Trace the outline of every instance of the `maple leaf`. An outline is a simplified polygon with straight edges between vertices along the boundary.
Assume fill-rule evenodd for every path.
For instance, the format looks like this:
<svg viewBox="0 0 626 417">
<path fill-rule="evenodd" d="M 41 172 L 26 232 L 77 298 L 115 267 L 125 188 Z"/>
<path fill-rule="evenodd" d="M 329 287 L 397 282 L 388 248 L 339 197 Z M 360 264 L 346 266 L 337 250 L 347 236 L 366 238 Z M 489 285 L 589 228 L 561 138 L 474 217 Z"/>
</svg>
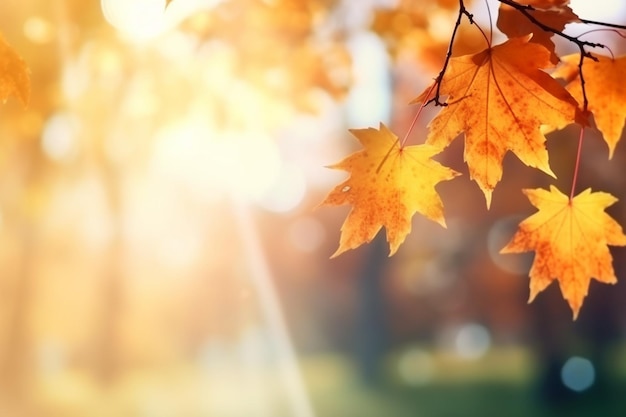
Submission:
<svg viewBox="0 0 626 417">
<path fill-rule="evenodd" d="M 23 60 L 15 51 L 4 39 L 0 34 L 0 100 L 5 101 L 12 95 L 16 97 L 25 105 L 28 103 L 30 92 L 30 80 L 28 67 Z"/>
<path fill-rule="evenodd" d="M 503 44 L 486 49 L 479 53 L 452 58 L 441 82 L 440 94 L 447 96 L 446 107 L 430 122 L 427 143 L 440 148 L 446 147 L 460 132 L 465 132 L 465 143 L 464 158 L 468 165 L 470 176 L 482 190 L 489 208 L 493 190 L 502 177 L 502 163 L 505 153 L 512 150 L 525 165 L 537 168 L 554 177 L 545 146 L 545 137 L 540 130 L 541 125 L 550 125 L 558 129 L 573 122 L 578 115 L 576 101 L 565 89 L 539 68 L 550 68 L 549 52 L 541 45 L 528 43 L 529 36 L 511 39 Z M 412 102 L 424 102 L 433 98 L 436 88 L 430 86 Z"/>
<path fill-rule="evenodd" d="M 501 3 L 498 16 L 497 27 L 505 34 L 509 37 L 517 37 L 529 34 L 533 35 L 530 42 L 541 44 L 550 51 L 550 61 L 555 64 L 559 62 L 559 59 L 555 52 L 555 45 L 551 39 L 554 34 L 544 30 L 526 17 L 518 10 L 512 6 Z M 579 21 L 578 17 L 568 5 L 570 0 L 525 0 L 523 3 L 531 9 L 527 9 L 528 14 L 541 23 L 557 31 L 562 31 L 566 24 Z"/>
<path fill-rule="evenodd" d="M 626 72 L 626 55 L 615 59 L 607 56 L 594 55 L 597 61 L 589 59 L 584 61 L 583 74 L 585 81 L 585 90 L 588 100 L 588 109 L 593 115 L 597 127 L 602 133 L 605 141 L 609 148 L 609 158 L 612 158 L 616 146 L 620 138 L 625 124 L 626 114 L 626 84 L 623 79 Z M 561 58 L 563 63 L 552 75 L 556 78 L 564 78 L 567 84 L 566 89 L 582 104 L 583 98 L 578 66 L 580 58 L 580 54 L 573 54 Z"/>
<path fill-rule="evenodd" d="M 339 247 L 332 257 L 371 241 L 383 226 L 386 228 L 387 240 L 390 247 L 390 256 L 394 254 L 411 230 L 411 219 L 414 213 L 418 212 L 444 226 L 443 204 L 434 186 L 441 181 L 449 180 L 459 174 L 453 170 L 443 166 L 430 158 L 439 152 L 437 148 L 427 145 L 419 145 L 400 147 L 397 137 L 381 122 L 380 128 L 354 129 L 350 131 L 364 147 L 330 168 L 340 169 L 350 172 L 350 177 L 335 187 L 321 203 L 327 205 L 340 205 L 349 204 L 353 206 L 341 228 L 341 235 Z"/>
<path fill-rule="evenodd" d="M 528 189 L 522 190 L 539 211 L 521 222 L 517 231 L 509 243 L 502 249 L 500 253 L 512 253 L 535 251 L 535 257 L 530 272 L 530 302 L 556 278 L 562 293 L 572 309 L 574 320 L 578 315 L 579 311 L 587 294 L 591 278 L 606 283 L 615 283 L 616 279 L 612 264 L 612 258 L 607 245 L 626 246 L 626 238 L 620 225 L 603 210 L 618 200 L 606 192 L 592 192 L 588 189 L 571 199 L 552 185 L 549 191 L 542 189 Z"/>
</svg>

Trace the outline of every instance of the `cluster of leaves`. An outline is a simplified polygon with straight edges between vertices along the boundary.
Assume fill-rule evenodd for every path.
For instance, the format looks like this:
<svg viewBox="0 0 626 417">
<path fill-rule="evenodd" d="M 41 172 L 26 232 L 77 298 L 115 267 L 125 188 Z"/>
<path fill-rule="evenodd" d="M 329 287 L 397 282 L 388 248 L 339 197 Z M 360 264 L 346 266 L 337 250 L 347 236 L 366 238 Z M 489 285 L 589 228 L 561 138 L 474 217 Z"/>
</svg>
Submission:
<svg viewBox="0 0 626 417">
<path fill-rule="evenodd" d="M 500 0 L 497 27 L 508 39 L 495 46 L 490 35 L 475 23 L 463 0 L 456 2 L 458 14 L 441 71 L 432 84 L 412 101 L 420 104 L 416 117 L 429 103 L 443 107 L 430 123 L 425 144 L 405 146 L 407 134 L 402 141 L 386 127 L 351 130 L 364 148 L 331 167 L 349 172 L 350 176 L 330 192 L 323 203 L 331 205 L 353 205 L 342 227 L 340 245 L 334 256 L 372 240 L 382 227 L 386 228 L 391 256 L 410 233 L 412 216 L 417 212 L 445 226 L 442 202 L 434 187 L 439 183 L 453 178 L 459 174 L 431 159 L 446 148 L 459 134 L 464 133 L 464 157 L 470 176 L 482 190 L 489 209 L 493 192 L 503 175 L 502 160 L 509 150 L 524 163 L 553 177 L 544 132 L 575 124 L 580 125 L 579 156 L 576 161 L 571 191 L 565 194 L 552 185 L 549 190 L 528 188 L 523 191 L 538 211 L 522 222 L 510 242 L 502 249 L 503 253 L 534 251 L 535 257 L 530 272 L 530 301 L 556 278 L 576 319 L 592 278 L 609 284 L 616 281 L 608 245 L 626 246 L 626 236 L 617 222 L 603 211 L 617 200 L 608 193 L 586 190 L 575 196 L 576 180 L 584 129 L 592 127 L 592 119 L 608 145 L 610 159 L 624 127 L 626 100 L 626 56 L 616 57 L 603 45 L 565 34 L 564 29 L 568 23 L 598 24 L 614 29 L 626 29 L 618 25 L 580 19 L 568 5 L 569 0 L 527 0 L 524 4 L 511 0 Z M 461 23 L 465 19 L 474 26 L 488 46 L 482 51 L 459 56 L 452 53 Z M 579 53 L 558 57 L 553 41 L 555 35 L 577 45 Z"/>
</svg>

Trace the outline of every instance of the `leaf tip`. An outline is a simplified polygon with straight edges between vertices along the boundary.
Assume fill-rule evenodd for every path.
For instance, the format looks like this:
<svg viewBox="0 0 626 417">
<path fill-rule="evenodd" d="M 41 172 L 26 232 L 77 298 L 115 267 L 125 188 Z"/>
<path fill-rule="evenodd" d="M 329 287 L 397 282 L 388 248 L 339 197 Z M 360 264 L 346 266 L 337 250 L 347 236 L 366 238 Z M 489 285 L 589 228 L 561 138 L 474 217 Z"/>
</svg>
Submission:
<svg viewBox="0 0 626 417">
<path fill-rule="evenodd" d="M 513 241 L 512 238 L 506 245 L 499 250 L 499 254 L 510 254 L 517 253 L 511 246 L 511 245 Z"/>
<path fill-rule="evenodd" d="M 610 161 L 613 157 L 615 149 L 615 144 L 609 144 L 608 146 L 609 148 L 608 158 Z"/>
<path fill-rule="evenodd" d="M 347 249 L 341 246 L 339 246 L 335 252 L 329 257 L 329 259 L 333 259 L 336 258 L 347 250 Z"/>
<path fill-rule="evenodd" d="M 493 189 L 484 188 L 483 191 L 485 197 L 486 205 L 487 210 L 490 210 L 490 208 L 492 200 Z"/>
</svg>

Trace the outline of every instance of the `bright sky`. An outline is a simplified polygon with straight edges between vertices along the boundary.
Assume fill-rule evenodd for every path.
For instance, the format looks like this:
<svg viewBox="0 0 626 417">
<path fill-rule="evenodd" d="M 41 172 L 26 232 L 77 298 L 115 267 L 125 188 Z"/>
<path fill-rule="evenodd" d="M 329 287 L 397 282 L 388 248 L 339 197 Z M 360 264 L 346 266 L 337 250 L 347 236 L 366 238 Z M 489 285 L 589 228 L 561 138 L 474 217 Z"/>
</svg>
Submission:
<svg viewBox="0 0 626 417">
<path fill-rule="evenodd" d="M 613 22 L 616 15 L 617 16 L 623 16 L 626 12 L 626 2 L 617 0 L 570 0 L 570 6 L 580 17 L 591 20 Z"/>
</svg>

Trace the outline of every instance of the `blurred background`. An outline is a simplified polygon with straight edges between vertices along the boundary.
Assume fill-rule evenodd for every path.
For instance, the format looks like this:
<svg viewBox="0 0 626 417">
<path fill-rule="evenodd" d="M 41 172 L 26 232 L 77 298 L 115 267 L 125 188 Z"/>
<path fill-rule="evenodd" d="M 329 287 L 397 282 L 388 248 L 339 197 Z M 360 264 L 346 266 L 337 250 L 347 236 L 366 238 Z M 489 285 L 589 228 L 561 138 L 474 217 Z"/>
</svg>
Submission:
<svg viewBox="0 0 626 417">
<path fill-rule="evenodd" d="M 409 239 L 391 259 L 383 235 L 363 247 L 331 260 L 348 207 L 316 207 L 325 195 L 345 174 L 324 168 L 358 148 L 346 129 L 388 124 L 399 136 L 407 130 L 417 108 L 406 105 L 439 73 L 457 14 L 457 0 L 174 0 L 166 7 L 165 0 L 1 0 L 0 32 L 24 59 L 31 70 L 32 94 L 27 108 L 13 98 L 0 107 L 0 416 L 225 417 L 333 417 L 622 415 L 626 409 L 626 315 L 626 253 L 621 247 L 613 251 L 619 284 L 608 287 L 593 282 L 577 323 L 555 284 L 528 306 L 528 270 L 533 255 L 498 255 L 520 220 L 534 211 L 519 189 L 556 183 L 507 155 L 504 178 L 487 213 L 481 191 L 464 176 L 437 186 L 446 206 L 447 230 L 417 215 Z M 608 164 L 606 146 L 592 129 L 584 146 L 580 187 L 611 192 L 621 199 L 608 212 L 626 225 L 626 180 L 619 167 L 626 163 L 623 140 Z M 574 127 L 548 136 L 552 166 L 560 189 L 569 189 L 578 133 Z M 582 17 L 625 24 L 626 6 L 622 2 L 578 0 L 571 7 Z M 478 30 L 463 24 L 454 47 L 455 54 L 473 53 L 486 47 Z M 465 174 L 460 139 L 439 157 L 442 162 Z M 624 40 L 611 31 L 587 34 L 586 39 L 603 41 L 617 54 L 624 52 Z M 473 1 L 470 10 L 484 29 L 489 29 L 487 3 L 495 14 L 498 1 Z M 421 144 L 434 109 L 427 109 L 409 141 Z M 577 51 L 557 40 L 560 53 Z"/>
</svg>

